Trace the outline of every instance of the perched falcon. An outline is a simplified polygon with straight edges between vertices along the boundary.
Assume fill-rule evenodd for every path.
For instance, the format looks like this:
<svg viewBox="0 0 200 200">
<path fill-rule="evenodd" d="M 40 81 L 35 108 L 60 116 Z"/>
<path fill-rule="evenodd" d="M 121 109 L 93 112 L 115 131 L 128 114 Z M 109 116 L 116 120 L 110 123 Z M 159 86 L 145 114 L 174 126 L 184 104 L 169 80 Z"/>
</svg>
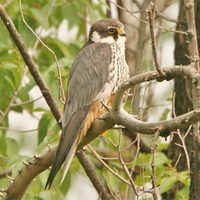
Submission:
<svg viewBox="0 0 200 200">
<path fill-rule="evenodd" d="M 93 24 L 91 27 L 88 40 L 82 48 L 75 59 L 71 67 L 68 79 L 68 83 L 66 99 L 62 121 L 62 133 L 57 150 L 55 159 L 50 173 L 45 188 L 50 188 L 53 181 L 57 173 L 63 162 L 65 162 L 61 178 L 61 184 L 67 172 L 77 147 L 81 140 L 86 134 L 91 125 L 97 116 L 105 112 L 101 102 L 111 106 L 114 96 L 119 85 L 129 78 L 129 68 L 125 60 L 125 48 L 126 34 L 122 23 L 115 19 L 107 18 L 109 19 L 102 19 Z"/>
</svg>

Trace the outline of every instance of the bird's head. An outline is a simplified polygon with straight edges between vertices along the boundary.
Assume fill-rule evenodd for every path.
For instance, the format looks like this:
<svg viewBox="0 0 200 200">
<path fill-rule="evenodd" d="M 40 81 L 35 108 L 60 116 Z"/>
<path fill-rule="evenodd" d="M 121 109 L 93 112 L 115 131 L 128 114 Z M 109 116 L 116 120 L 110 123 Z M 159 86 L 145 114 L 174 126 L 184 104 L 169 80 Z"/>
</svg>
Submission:
<svg viewBox="0 0 200 200">
<path fill-rule="evenodd" d="M 89 35 L 89 40 L 93 42 L 108 43 L 113 43 L 117 42 L 122 43 L 124 44 L 126 40 L 126 34 L 124 30 L 124 25 L 119 21 L 115 19 L 109 18 L 105 19 L 102 19 L 93 24 L 91 27 Z"/>
</svg>

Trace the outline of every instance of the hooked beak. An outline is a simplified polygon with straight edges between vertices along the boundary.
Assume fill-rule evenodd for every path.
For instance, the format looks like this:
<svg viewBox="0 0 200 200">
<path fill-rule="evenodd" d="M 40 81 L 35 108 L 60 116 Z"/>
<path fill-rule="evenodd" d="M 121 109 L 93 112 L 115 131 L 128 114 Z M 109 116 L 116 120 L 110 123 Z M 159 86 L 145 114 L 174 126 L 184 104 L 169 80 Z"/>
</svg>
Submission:
<svg viewBox="0 0 200 200">
<path fill-rule="evenodd" d="M 119 30 L 118 35 L 123 36 L 127 37 L 126 36 L 126 32 L 122 29 L 120 29 L 120 32 Z"/>
</svg>

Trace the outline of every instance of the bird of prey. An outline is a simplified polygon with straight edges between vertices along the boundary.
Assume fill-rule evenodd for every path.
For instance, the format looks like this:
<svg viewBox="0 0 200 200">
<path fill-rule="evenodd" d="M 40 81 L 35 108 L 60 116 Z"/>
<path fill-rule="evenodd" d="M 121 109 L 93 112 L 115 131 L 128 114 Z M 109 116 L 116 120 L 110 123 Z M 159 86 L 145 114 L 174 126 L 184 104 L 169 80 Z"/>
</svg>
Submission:
<svg viewBox="0 0 200 200">
<path fill-rule="evenodd" d="M 61 184 L 67 172 L 77 147 L 81 140 L 86 134 L 95 119 L 106 111 L 101 102 L 111 106 L 115 94 L 119 85 L 123 82 L 128 79 L 130 75 L 129 68 L 125 60 L 125 48 L 126 34 L 124 30 L 124 26 L 120 21 L 110 18 L 106 19 L 101 19 L 92 25 L 89 34 L 89 39 L 81 49 L 74 61 L 70 69 L 68 80 L 66 99 L 62 121 L 62 133 L 57 150 L 55 159 L 46 184 L 45 188 L 50 188 L 55 177 L 59 169 L 65 161 L 61 178 Z"/>
</svg>

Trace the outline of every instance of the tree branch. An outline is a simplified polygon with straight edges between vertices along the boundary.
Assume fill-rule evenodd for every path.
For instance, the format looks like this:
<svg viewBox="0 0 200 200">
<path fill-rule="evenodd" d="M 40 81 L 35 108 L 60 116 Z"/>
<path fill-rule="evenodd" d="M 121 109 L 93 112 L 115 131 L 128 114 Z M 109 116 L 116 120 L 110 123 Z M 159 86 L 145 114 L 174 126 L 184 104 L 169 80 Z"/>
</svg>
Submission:
<svg viewBox="0 0 200 200">
<path fill-rule="evenodd" d="M 193 130 L 191 147 L 190 158 L 190 173 L 191 177 L 190 192 L 189 198 L 192 200 L 194 199 L 198 199 L 200 195 L 200 171 L 199 166 L 200 158 L 199 160 L 200 153 L 199 155 L 200 141 L 200 132 L 199 130 L 200 126 L 199 122 L 196 122 L 193 126 Z M 184 0 L 185 11 L 186 15 L 188 38 L 189 57 L 196 61 L 193 63 L 198 72 L 200 72 L 199 59 L 199 48 L 197 38 L 196 26 L 195 17 L 194 4 L 194 0 Z M 200 95 L 199 97 L 200 91 L 200 82 L 199 79 L 196 83 L 192 83 L 192 95 L 193 109 L 199 109 L 200 107 Z M 188 159 L 187 154 L 186 152 L 186 157 L 188 161 Z M 186 146 L 184 149 L 185 150 Z"/>
<path fill-rule="evenodd" d="M 15 178 L 13 182 L 11 182 L 6 192 L 6 195 L 3 196 L 3 200 L 9 200 L 14 199 L 18 200 L 22 198 L 29 185 L 36 176 L 45 170 L 49 168 L 52 164 L 54 160 L 56 154 L 56 150 L 57 146 L 56 147 L 50 148 L 46 151 L 41 154 L 36 156 L 28 162 L 27 161 L 25 165 L 20 171 L 19 169 L 18 174 Z"/>
<path fill-rule="evenodd" d="M 125 91 L 131 87 L 144 82 L 149 81 L 156 80 L 160 82 L 164 80 L 170 80 L 176 77 L 177 76 L 183 76 L 187 78 L 188 79 L 190 79 L 194 82 L 192 83 L 197 83 L 200 79 L 200 75 L 194 68 L 189 65 L 190 66 L 184 66 L 178 67 L 180 66 L 175 66 L 171 68 L 162 68 L 164 75 L 161 76 L 160 74 L 155 71 L 148 72 L 137 75 L 132 77 L 128 80 L 123 83 L 119 88 L 116 93 L 111 110 L 114 111 L 119 111 L 121 108 L 121 104 L 123 96 Z"/>
<path fill-rule="evenodd" d="M 196 27 L 195 22 L 195 18 L 194 5 L 193 0 L 184 0 L 185 7 L 186 11 L 186 17 L 188 29 L 187 31 L 188 35 L 188 39 L 189 51 L 191 58 L 198 60 L 199 58 L 199 54 L 197 40 Z M 195 67 L 199 72 L 199 62 L 197 62 Z"/>
<path fill-rule="evenodd" d="M 79 161 L 82 165 L 83 166 L 87 166 L 83 168 L 90 179 L 92 183 L 96 189 L 98 193 L 99 193 L 101 198 L 104 200 L 110 200 L 114 199 L 111 195 L 110 193 L 110 196 L 108 192 L 105 188 L 94 171 L 94 169 L 90 164 L 88 159 L 83 151 L 84 150 L 80 150 L 76 152 L 76 154 L 78 157 Z"/>
<path fill-rule="evenodd" d="M 150 7 L 147 11 L 149 18 L 149 22 L 150 32 L 152 47 L 152 51 L 153 55 L 156 68 L 158 72 L 162 75 L 163 75 L 163 73 L 158 60 L 157 49 L 156 42 L 154 34 L 154 27 L 155 23 L 154 25 L 155 19 L 155 11 L 156 9 L 155 8 L 156 6 L 152 1 Z"/>
</svg>

